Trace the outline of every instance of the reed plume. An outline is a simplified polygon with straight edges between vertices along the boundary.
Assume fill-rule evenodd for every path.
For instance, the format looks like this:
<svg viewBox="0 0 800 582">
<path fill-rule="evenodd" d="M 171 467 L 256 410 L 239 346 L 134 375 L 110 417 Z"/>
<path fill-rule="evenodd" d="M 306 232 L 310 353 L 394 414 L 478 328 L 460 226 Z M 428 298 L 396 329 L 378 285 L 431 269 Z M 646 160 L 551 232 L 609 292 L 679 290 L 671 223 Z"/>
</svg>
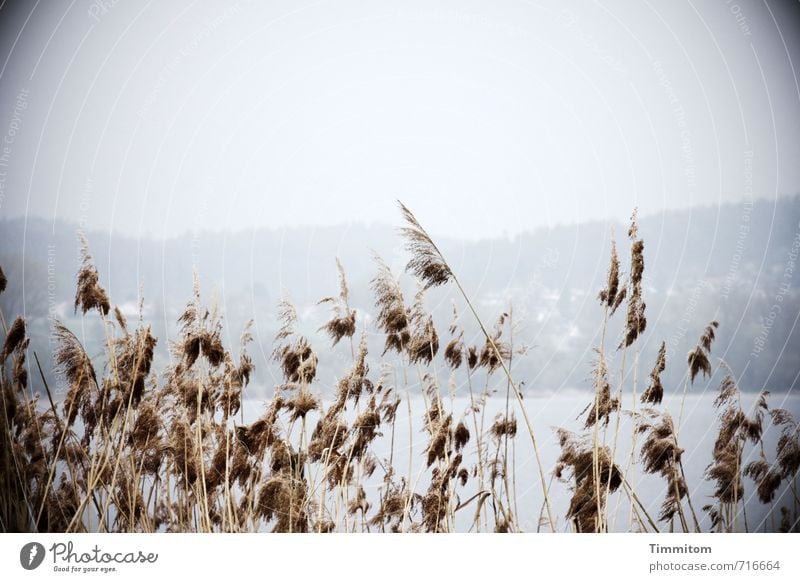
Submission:
<svg viewBox="0 0 800 582">
<path fill-rule="evenodd" d="M 508 316 L 507 313 L 502 313 L 496 320 L 491 337 L 487 337 L 479 354 L 477 365 L 485 369 L 488 373 L 492 373 L 504 365 L 511 355 L 511 351 L 508 345 L 502 341 L 503 329 Z"/>
<path fill-rule="evenodd" d="M 410 339 L 406 347 L 409 359 L 413 363 L 422 362 L 430 364 L 438 352 L 439 346 L 439 339 L 434 325 L 432 316 L 427 313 L 424 306 L 424 291 L 420 290 L 416 295 L 409 317 L 411 330 Z"/>
<path fill-rule="evenodd" d="M 464 359 L 465 345 L 463 340 L 464 332 L 457 323 L 458 315 L 454 304 L 453 309 L 453 323 L 449 326 L 449 331 L 451 338 L 444 350 L 444 358 L 449 367 L 454 371 L 460 368 Z"/>
<path fill-rule="evenodd" d="M 79 340 L 72 332 L 61 323 L 56 320 L 53 334 L 58 344 L 55 354 L 56 367 L 70 385 L 68 390 L 64 405 L 64 411 L 69 427 L 73 424 L 79 411 L 90 396 L 92 386 L 98 387 L 94 366 Z"/>
<path fill-rule="evenodd" d="M 644 241 L 638 238 L 638 220 L 636 211 L 634 211 L 628 233 L 631 243 L 630 282 L 628 287 L 630 291 L 627 298 L 627 311 L 624 336 L 619 347 L 629 347 L 646 330 L 645 304 L 642 298 L 642 280 L 644 269 Z"/>
<path fill-rule="evenodd" d="M 613 493 L 622 485 L 623 479 L 622 470 L 613 462 L 610 449 L 606 447 L 595 448 L 590 440 L 563 429 L 558 429 L 557 434 L 561 450 L 554 473 L 557 478 L 564 479 L 566 470 L 570 470 L 573 480 L 572 489 L 573 493 L 566 516 L 572 520 L 576 533 L 592 533 L 600 531 L 601 518 L 606 506 L 608 493 Z M 595 465 L 600 468 L 595 471 Z"/>
<path fill-rule="evenodd" d="M 269 372 L 279 379 L 262 413 L 249 419 L 243 395 L 255 369 L 247 348 L 252 336 L 249 322 L 240 336 L 238 358 L 229 350 L 218 308 L 201 303 L 199 278 L 195 273 L 192 297 L 177 320 L 179 335 L 168 347 L 172 362 L 159 373 L 159 343 L 142 316 L 130 324 L 118 306 L 104 323 L 104 348 L 91 358 L 78 338 L 61 322 L 54 323 L 55 367 L 68 388 L 62 400 L 52 398 L 45 373 L 28 387 L 29 326 L 17 317 L 5 332 L 0 369 L 0 528 L 17 531 L 359 531 L 449 532 L 461 526 L 465 508 L 474 513 L 472 527 L 481 531 L 514 532 L 523 530 L 527 508 L 517 505 L 516 437 L 523 426 L 531 437 L 544 497 L 538 517 L 539 526 L 558 527 L 550 504 L 551 486 L 569 488 L 568 523 L 577 532 L 611 531 L 615 523 L 609 500 L 621 487 L 631 502 L 631 527 L 659 529 L 616 460 L 617 436 L 608 448 L 605 429 L 613 413 L 637 419 L 630 454 L 637 450 L 636 434 L 644 433 L 640 456 L 644 472 L 660 476 L 665 483 L 660 519 L 690 531 L 683 508 L 684 500 L 695 518 L 675 427 L 669 414 L 650 409 L 622 410 L 622 387 L 627 384 L 623 350 L 618 395 L 612 396 L 604 328 L 620 304 L 628 302 L 620 349 L 627 349 L 645 330 L 643 290 L 644 250 L 635 212 L 628 235 L 632 245 L 629 279 L 623 284 L 616 243 L 612 240 L 608 276 L 598 298 L 604 308 L 604 327 L 594 371 L 594 401 L 580 414 L 581 433 L 557 430 L 560 453 L 549 485 L 545 480 L 535 434 L 519 384 L 510 374 L 515 355 L 511 317 L 503 312 L 488 331 L 441 252 L 410 211 L 401 205 L 407 249 L 412 253 L 407 270 L 416 277 L 419 291 L 407 308 L 399 281 L 381 259 L 371 286 L 376 295 L 377 328 L 385 334 L 383 354 L 393 351 L 400 356 L 382 361 L 369 353 L 367 328 L 355 346 L 356 311 L 351 308 L 345 272 L 338 260 L 339 294 L 320 301 L 332 307 L 330 319 L 318 329 L 336 344 L 348 337 L 353 361 L 341 379 L 326 378 L 322 370 L 329 360 L 301 333 L 296 308 L 287 299 L 281 302 Z M 772 505 L 795 494 L 800 458 L 800 431 L 790 411 L 768 408 L 765 391 L 750 414 L 742 410 L 739 389 L 731 374 L 722 384 L 716 399 L 719 427 L 706 477 L 714 484 L 714 504 L 705 507 L 715 530 L 737 530 L 743 511 L 744 477 L 751 479 L 760 502 Z M 449 282 L 455 285 L 483 334 L 468 345 L 454 304 L 448 342 L 442 351 L 433 316 L 425 307 L 425 291 Z M 83 237 L 75 307 L 108 316 L 112 309 Z M 396 431 L 404 415 L 400 387 L 410 389 L 408 370 L 416 371 L 426 411 L 416 418 L 408 400 L 409 476 L 398 478 Z M 719 326 L 715 320 L 704 330 L 688 360 L 686 383 L 711 374 L 710 352 Z M 647 406 L 661 404 L 667 347 L 662 342 L 640 401 Z M 502 370 L 507 386 L 505 410 L 492 418 L 491 397 L 498 392 L 496 372 Z M 779 508 L 782 531 L 796 529 L 797 506 Z M 762 439 L 770 425 L 781 431 L 772 461 Z M 469 388 L 469 406 L 457 411 L 457 390 Z M 330 401 L 311 391 L 314 385 L 333 390 Z M 448 400 L 438 376 L 446 363 Z M 420 451 L 412 432 L 421 425 L 424 442 Z M 759 449 L 745 466 L 745 446 Z M 369 369 L 378 366 L 381 375 L 372 382 Z M 483 382 L 482 392 L 473 396 L 473 383 Z M 513 391 L 519 407 L 508 405 Z M 7 284 L 0 270 L 0 293 Z"/>
<path fill-rule="evenodd" d="M 12 380 L 17 389 L 21 391 L 26 390 L 28 383 L 28 372 L 26 364 L 26 354 L 31 338 L 25 337 L 22 341 L 18 343 L 15 350 L 16 354 L 13 359 L 12 376 Z"/>
<path fill-rule="evenodd" d="M 793 417 L 792 413 L 784 409 L 777 408 L 770 411 L 771 417 L 774 425 L 780 427 L 782 432 L 777 444 L 777 462 L 782 475 L 786 479 L 795 479 L 800 469 L 800 427 Z"/>
<path fill-rule="evenodd" d="M 666 344 L 662 341 L 656 360 L 656 362 L 650 374 L 650 382 L 647 389 L 642 393 L 641 400 L 642 404 L 660 404 L 663 398 L 663 386 L 661 380 L 661 375 L 665 369 L 666 365 Z"/>
<path fill-rule="evenodd" d="M 376 256 L 375 259 L 378 265 L 378 273 L 372 281 L 371 286 L 376 296 L 377 318 L 378 327 L 386 334 L 385 344 L 383 354 L 391 350 L 402 353 L 410 341 L 409 319 L 402 292 L 399 284 L 392 274 L 390 269 L 383 260 Z"/>
<path fill-rule="evenodd" d="M 406 224 L 400 231 L 406 240 L 406 248 L 411 256 L 406 268 L 410 272 L 414 273 L 417 278 L 424 283 L 426 289 L 444 284 L 450 281 L 452 277 L 452 273 L 448 264 L 431 238 L 413 214 L 402 202 L 397 201 Z"/>
<path fill-rule="evenodd" d="M 782 475 L 780 471 L 770 465 L 763 453 L 760 458 L 747 464 L 744 468 L 743 474 L 753 479 L 756 483 L 757 488 L 756 490 L 760 501 L 765 504 L 771 503 L 775 498 L 776 493 L 782 482 Z"/>
<path fill-rule="evenodd" d="M 333 314 L 332 318 L 318 329 L 325 331 L 331 337 L 333 347 L 344 337 L 350 338 L 355 334 L 356 328 L 356 312 L 349 307 L 349 293 L 344 270 L 338 257 L 336 263 L 339 276 L 339 281 L 340 289 L 338 297 L 326 297 L 320 300 L 319 304 L 328 303 L 332 305 Z"/>
<path fill-rule="evenodd" d="M 697 375 L 702 372 L 704 376 L 711 377 L 711 366 L 709 358 L 712 344 L 715 338 L 715 332 L 720 324 L 715 320 L 710 323 L 704 330 L 698 341 L 697 345 L 690 351 L 687 358 L 691 382 L 694 382 Z"/>
<path fill-rule="evenodd" d="M 304 386 L 310 384 L 316 376 L 318 358 L 305 337 L 296 334 L 294 329 L 297 319 L 296 310 L 290 301 L 283 299 L 279 306 L 279 315 L 282 325 L 275 339 L 277 345 L 273 352 L 273 360 L 279 363 L 286 383 L 286 387 Z M 294 342 L 281 342 L 294 336 Z"/>
<path fill-rule="evenodd" d="M 685 533 L 690 531 L 682 507 L 682 501 L 688 492 L 688 487 L 680 467 L 681 458 L 684 450 L 678 446 L 677 438 L 674 425 L 671 416 L 665 412 L 661 414 L 651 410 L 645 410 L 637 426 L 637 431 L 646 434 L 641 450 L 641 457 L 645 472 L 653 474 L 660 474 L 666 482 L 666 492 L 659 517 L 660 521 L 671 521 L 677 514 L 680 518 Z"/>
<path fill-rule="evenodd" d="M 591 404 L 585 421 L 584 428 L 588 428 L 600 423 L 608 425 L 611 413 L 619 410 L 620 406 L 619 399 L 611 396 L 611 389 L 608 379 L 608 369 L 602 351 L 598 351 L 598 357 L 594 374 L 596 381 L 596 394 L 594 399 Z"/>
<path fill-rule="evenodd" d="M 719 505 L 718 509 L 720 525 L 728 531 L 732 531 L 736 505 L 743 499 L 744 489 L 742 476 L 744 471 L 743 462 L 743 454 L 745 443 L 749 441 L 755 444 L 760 442 L 763 429 L 764 412 L 768 409 L 765 394 L 760 397 L 754 414 L 750 417 L 742 410 L 739 388 L 732 376 L 728 374 L 720 384 L 720 388 L 714 404 L 718 409 L 719 432 L 714 443 L 712 461 L 706 469 L 707 478 L 715 482 L 715 490 L 713 495 Z M 709 326 L 701 341 L 702 349 L 708 350 L 713 340 L 713 326 Z M 750 473 L 763 480 L 766 476 L 759 471 L 759 467 L 752 467 Z M 765 496 L 769 485 L 762 483 Z"/>
<path fill-rule="evenodd" d="M 26 329 L 25 318 L 17 316 L 8 331 L 3 345 L 2 354 L 0 361 L 4 362 L 12 353 L 18 350 L 25 340 L 26 334 Z"/>
<path fill-rule="evenodd" d="M 617 300 L 618 293 L 620 290 L 620 265 L 617 251 L 616 242 L 612 236 L 611 245 L 611 252 L 609 268 L 607 274 L 607 278 L 606 287 L 599 292 L 598 297 L 600 303 L 606 305 L 611 311 L 612 315 L 618 305 Z"/>
<path fill-rule="evenodd" d="M 110 303 L 106 291 L 99 283 L 99 275 L 89 250 L 88 241 L 83 233 L 79 233 L 81 259 L 82 265 L 78 273 L 77 284 L 77 290 L 74 303 L 76 313 L 79 307 L 84 314 L 93 309 L 97 309 L 103 316 L 107 315 L 110 309 Z"/>
</svg>

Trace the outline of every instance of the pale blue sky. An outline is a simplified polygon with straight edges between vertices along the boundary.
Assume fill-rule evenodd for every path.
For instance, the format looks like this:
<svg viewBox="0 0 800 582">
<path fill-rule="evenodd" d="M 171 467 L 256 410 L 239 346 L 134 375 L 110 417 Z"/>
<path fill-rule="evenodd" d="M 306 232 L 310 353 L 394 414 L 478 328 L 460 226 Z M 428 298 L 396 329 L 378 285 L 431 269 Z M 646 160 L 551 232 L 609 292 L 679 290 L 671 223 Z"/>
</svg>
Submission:
<svg viewBox="0 0 800 582">
<path fill-rule="evenodd" d="M 598 218 L 626 219 L 634 205 L 643 213 L 755 196 L 772 197 L 800 192 L 800 96 L 795 69 L 799 57 L 795 2 L 529 2 L 504 0 L 495 2 L 307 2 L 118 2 L 99 14 L 86 2 L 7 6 L 1 45 L 4 61 L 0 81 L 0 139 L 11 137 L 8 167 L 1 168 L 0 216 L 32 215 L 73 220 L 89 227 L 162 237 L 194 229 L 246 229 L 256 226 L 327 225 L 351 222 L 397 222 L 394 200 L 399 197 L 422 217 L 434 233 L 460 237 L 481 237 L 526 230 L 536 226 Z"/>
</svg>

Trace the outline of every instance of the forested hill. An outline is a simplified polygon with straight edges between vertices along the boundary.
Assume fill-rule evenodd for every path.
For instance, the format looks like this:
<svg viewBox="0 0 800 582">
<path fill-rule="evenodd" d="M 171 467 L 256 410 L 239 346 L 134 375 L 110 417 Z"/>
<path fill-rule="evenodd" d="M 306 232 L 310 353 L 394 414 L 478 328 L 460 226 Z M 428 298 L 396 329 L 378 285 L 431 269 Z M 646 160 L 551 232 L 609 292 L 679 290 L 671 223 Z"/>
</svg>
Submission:
<svg viewBox="0 0 800 582">
<path fill-rule="evenodd" d="M 662 339 L 668 344 L 668 363 L 664 385 L 682 386 L 686 354 L 711 318 L 721 323 L 712 355 L 723 357 L 739 375 L 742 389 L 783 391 L 795 386 L 800 365 L 800 332 L 797 327 L 800 310 L 800 277 L 796 264 L 800 233 L 800 196 L 644 215 L 638 231 L 645 242 L 645 297 L 648 326 L 639 350 L 644 370 L 649 368 Z M 284 293 L 298 306 L 302 329 L 319 347 L 321 366 L 331 366 L 326 386 L 349 359 L 349 346 L 328 350 L 329 341 L 316 332 L 329 311 L 317 301 L 338 291 L 335 257 L 339 257 L 347 273 L 352 305 L 359 311 L 359 327 L 368 329 L 373 354 L 378 357 L 381 339 L 369 316 L 374 310 L 370 281 L 376 270 L 373 253 L 380 254 L 399 275 L 406 258 L 397 230 L 399 215 L 378 226 L 349 225 L 337 228 L 259 229 L 234 233 L 192 232 L 166 240 L 137 239 L 101 232 L 87 233 L 102 281 L 113 301 L 131 315 L 137 314 L 139 289 L 144 291 L 145 315 L 159 339 L 160 358 L 166 359 L 167 338 L 174 338 L 176 319 L 191 296 L 193 271 L 198 272 L 205 297 L 216 296 L 225 318 L 228 342 L 235 343 L 246 320 L 255 319 L 256 385 L 269 391 L 273 382 L 269 357 L 276 328 L 276 304 Z M 519 236 L 467 241 L 436 239 L 488 322 L 512 306 L 516 344 L 531 347 L 515 364 L 518 376 L 532 393 L 586 387 L 602 322 L 602 310 L 595 297 L 605 281 L 612 231 L 616 237 L 625 271 L 628 251 L 627 224 L 594 222 L 538 229 Z M 10 282 L 0 301 L 6 319 L 25 312 L 38 354 L 48 354 L 47 315 L 53 315 L 78 328 L 91 345 L 93 328 L 73 315 L 72 304 L 79 255 L 75 224 L 37 219 L 0 221 L 0 262 Z M 459 311 L 465 307 L 447 287 L 429 292 L 427 300 L 444 343 L 452 316 L 454 298 Z M 608 346 L 612 348 L 623 316 L 619 314 L 610 325 Z M 415 290 L 409 276 L 403 275 L 409 303 Z M 475 330 L 465 313 L 462 322 L 469 332 Z M 706 389 L 711 385 L 701 382 L 692 389 Z M 43 363 L 49 371 L 50 357 L 43 357 Z"/>
</svg>

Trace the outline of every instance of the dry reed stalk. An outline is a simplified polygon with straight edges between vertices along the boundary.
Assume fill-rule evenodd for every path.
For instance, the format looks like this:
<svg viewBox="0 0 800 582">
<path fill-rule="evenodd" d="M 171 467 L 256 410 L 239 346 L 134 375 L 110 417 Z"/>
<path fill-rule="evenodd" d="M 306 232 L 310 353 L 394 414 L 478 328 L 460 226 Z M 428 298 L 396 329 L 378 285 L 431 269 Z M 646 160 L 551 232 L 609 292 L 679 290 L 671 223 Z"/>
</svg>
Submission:
<svg viewBox="0 0 800 582">
<path fill-rule="evenodd" d="M 534 446 L 544 494 L 540 519 L 555 530 L 549 495 L 551 487 L 543 478 L 534 432 L 511 372 L 515 354 L 512 311 L 502 315 L 490 334 L 436 246 L 410 212 L 402 206 L 408 227 L 404 231 L 413 257 L 408 267 L 424 284 L 408 309 L 398 283 L 381 261 L 373 287 L 378 294 L 379 326 L 386 334 L 385 351 L 399 352 L 409 412 L 410 446 L 414 440 L 407 366 L 413 363 L 423 387 L 426 467 L 412 480 L 413 453 L 409 450 L 409 477 L 395 480 L 393 463 L 396 414 L 401 402 L 383 374 L 375 386 L 369 379 L 365 339 L 354 349 L 355 311 L 350 308 L 344 271 L 339 263 L 339 296 L 322 301 L 333 306 L 332 318 L 321 329 L 337 344 L 343 337 L 350 339 L 353 367 L 337 385 L 336 400 L 326 410 L 312 391 L 319 361 L 308 340 L 294 332 L 297 315 L 290 303 L 280 305 L 282 324 L 273 354 L 284 380 L 263 416 L 248 425 L 234 423 L 254 365 L 244 349 L 251 336 L 245 327 L 238 363 L 223 345 L 217 308 L 203 309 L 196 277 L 193 298 L 179 319 L 180 336 L 173 346 L 174 363 L 160 380 L 151 369 L 157 340 L 142 322 L 134 330 L 118 307 L 112 310 L 83 238 L 75 308 L 85 314 L 96 309 L 103 324 L 106 342 L 105 377 L 98 378 L 84 347 L 65 326 L 56 327 L 62 373 L 70 386 L 61 414 L 53 401 L 41 411 L 37 398 L 28 399 L 25 321 L 18 317 L 6 331 L 0 368 L 3 452 L 0 456 L 0 530 L 14 523 L 45 531 L 242 531 L 269 527 L 276 531 L 331 531 L 344 524 L 343 530 L 454 531 L 456 512 L 475 501 L 474 527 L 489 529 L 492 512 L 495 531 L 519 531 L 515 464 L 517 423 L 509 402 L 513 390 Z M 573 479 L 568 517 L 577 531 L 608 531 L 609 495 L 621 487 L 631 501 L 631 522 L 657 532 L 658 527 L 614 461 L 622 401 L 612 396 L 605 356 L 605 330 L 609 317 L 628 300 L 619 388 L 621 397 L 625 373 L 625 352 L 644 331 L 642 294 L 643 248 L 633 221 L 631 232 L 631 281 L 622 287 L 614 242 L 606 287 L 598 295 L 604 307 L 603 338 L 598 349 L 593 407 L 585 419 L 583 436 L 562 433 L 558 475 L 568 468 Z M 718 506 L 707 508 L 717 529 L 738 529 L 743 492 L 742 478 L 752 478 L 760 501 L 771 504 L 784 481 L 797 503 L 796 482 L 800 459 L 800 434 L 788 411 L 769 411 L 782 432 L 774 464 L 768 461 L 761 436 L 767 394 L 753 416 L 744 414 L 735 380 L 724 382 L 720 394 L 720 430 L 708 476 L 716 481 Z M 639 430 L 648 433 L 641 451 L 646 470 L 660 474 L 668 481 L 661 520 L 679 519 L 685 532 L 690 528 L 681 503 L 686 498 L 698 529 L 681 461 L 675 427 L 667 417 L 654 412 Z M 449 411 L 437 378 L 438 333 L 422 302 L 424 289 L 454 281 L 483 332 L 482 346 L 466 346 L 456 316 L 441 357 L 450 369 Z M 684 397 L 690 380 L 711 373 L 709 355 L 717 324 L 711 323 L 690 355 Z M 505 409 L 485 431 L 486 407 L 494 374 L 502 369 L 506 383 Z M 466 365 L 472 420 L 454 414 L 455 372 Z M 641 404 L 660 404 L 663 394 L 660 376 L 667 361 L 662 343 Z M 376 457 L 374 443 L 387 426 L 392 435 L 388 462 Z M 617 413 L 613 450 L 600 440 L 599 425 L 608 425 L 612 414 Z M 380 465 L 384 478 L 377 505 L 368 494 L 371 477 Z M 476 401 L 472 386 L 473 369 L 486 371 L 484 391 Z M 463 457 L 470 438 L 477 442 L 476 466 L 466 466 Z M 746 442 L 760 445 L 760 458 L 743 466 Z M 459 497 L 471 474 L 478 477 L 477 491 L 462 502 Z M 781 507 L 781 528 L 795 529 L 790 510 Z M 638 347 L 632 374 L 635 400 L 638 374 Z M 426 474 L 432 476 L 426 491 L 415 492 Z M 356 418 L 350 426 L 344 419 L 350 402 Z M 319 418 L 309 439 L 305 424 Z M 635 403 L 631 415 L 641 419 Z M 502 334 L 508 324 L 508 344 Z"/>
<path fill-rule="evenodd" d="M 558 429 L 557 432 L 561 449 L 561 454 L 556 465 L 555 474 L 556 478 L 562 478 L 565 470 L 569 469 L 574 480 L 573 493 L 567 515 L 573 522 L 576 532 L 581 533 L 593 533 L 601 530 L 600 522 L 606 507 L 608 491 L 612 493 L 620 487 L 624 480 L 622 473 L 612 459 L 610 448 L 601 447 L 599 455 L 595 455 L 593 444 L 586 439 L 563 429 Z M 595 481 L 597 477 L 593 467 L 598 461 L 600 466 L 599 481 L 602 486 L 597 488 Z M 599 494 L 599 500 L 594 497 Z M 607 490 L 606 484 L 610 484 Z"/>
<path fill-rule="evenodd" d="M 356 330 L 356 312 L 349 307 L 349 291 L 346 280 L 344 268 L 337 257 L 336 262 L 339 278 L 340 289 L 338 297 L 326 297 L 320 300 L 318 304 L 328 303 L 332 305 L 332 318 L 318 329 L 325 331 L 331 337 L 333 347 L 344 337 L 352 338 Z"/>
<path fill-rule="evenodd" d="M 508 454 L 509 433 L 505 433 L 504 438 L 503 465 L 503 472 L 504 482 L 509 510 L 512 505 L 512 494 L 509 481 Z M 513 305 L 509 305 L 508 314 L 509 343 L 508 348 L 508 363 L 509 369 L 513 369 L 514 341 Z M 507 381 L 506 387 L 505 410 L 505 418 L 511 417 L 509 408 L 510 402 L 510 385 Z M 516 496 L 514 496 L 514 503 L 515 511 L 519 511 L 516 507 Z M 524 346 L 521 351 L 524 353 Z M 514 474 L 513 467 L 512 474 Z"/>
<path fill-rule="evenodd" d="M 547 489 L 544 470 L 532 423 L 525 408 L 522 395 L 513 379 L 500 350 L 490 335 L 458 279 L 452 271 L 441 252 L 410 210 L 398 202 L 407 226 L 401 231 L 408 241 L 407 248 L 413 256 L 408 265 L 408 269 L 424 282 L 427 288 L 444 284 L 451 281 L 455 284 L 476 320 L 482 332 L 499 362 L 513 389 L 516 396 L 532 442 L 539 472 L 543 494 L 546 501 L 548 517 L 551 521 L 551 528 L 555 532 L 555 523 Z"/>
<path fill-rule="evenodd" d="M 651 474 L 660 474 L 665 480 L 667 484 L 665 500 L 662 504 L 659 521 L 671 521 L 675 515 L 679 516 L 684 532 L 689 530 L 681 502 L 688 492 L 688 488 L 678 465 L 684 450 L 678 446 L 676 438 L 674 425 L 670 415 L 665 412 L 660 414 L 652 410 L 645 409 L 640 416 L 636 431 L 646 434 L 641 450 L 641 455 L 644 471 Z"/>
<path fill-rule="evenodd" d="M 22 476 L 24 468 L 14 435 L 14 424 L 19 415 L 19 409 L 30 410 L 30 403 L 26 401 L 20 408 L 16 395 L 25 391 L 6 383 L 6 360 L 15 353 L 21 359 L 27 346 L 24 318 L 17 318 L 10 329 L 6 327 L 4 317 L 3 324 L 6 335 L 0 361 L 0 397 L 2 401 L 2 446 L 0 452 L 0 490 L 3 494 L 0 509 L 0 519 L 4 531 L 26 531 L 28 522 L 33 520 L 33 515 L 29 517 L 31 504 L 30 493 L 23 485 L 25 481 Z M 0 269 L 0 294 L 5 289 L 6 280 L 4 275 Z"/>
<path fill-rule="evenodd" d="M 594 403 L 591 412 L 587 415 L 586 426 L 592 425 L 593 467 L 593 480 L 596 490 L 594 494 L 597 502 L 597 510 L 599 531 L 604 529 L 605 525 L 600 505 L 600 489 L 601 485 L 599 457 L 600 453 L 599 430 L 601 410 L 607 408 L 606 425 L 608 421 L 607 415 L 616 404 L 611 401 L 610 390 L 607 379 L 607 367 L 605 363 L 605 351 L 606 335 L 609 319 L 615 312 L 627 292 L 627 287 L 623 287 L 620 292 L 620 266 L 615 239 L 612 231 L 609 268 L 607 272 L 606 286 L 598 294 L 598 298 L 604 309 L 600 343 L 597 350 L 598 358 L 594 376 Z M 617 399 L 616 406 L 620 405 Z"/>
<path fill-rule="evenodd" d="M 709 323 L 700 337 L 696 346 L 687 355 L 688 372 L 684 382 L 684 387 L 678 419 L 677 428 L 679 431 L 682 421 L 683 413 L 689 382 L 693 384 L 698 374 L 702 373 L 704 377 L 710 378 L 712 373 L 709 359 L 712 345 L 716 335 L 716 330 L 720 324 L 715 320 Z"/>
<path fill-rule="evenodd" d="M 622 352 L 619 376 L 619 387 L 616 399 L 619 407 L 622 401 L 625 377 L 627 350 L 641 335 L 646 330 L 645 304 L 643 300 L 642 282 L 644 270 L 644 241 L 638 237 L 638 209 L 633 210 L 627 235 L 631 243 L 630 254 L 630 270 L 628 282 L 624 293 L 618 293 L 615 303 L 625 297 L 627 304 L 627 310 L 623 338 L 618 347 Z M 617 411 L 611 455 L 616 458 L 618 446 L 621 415 L 619 409 Z M 635 384 L 638 361 L 639 347 L 637 343 L 635 355 L 634 374 L 633 400 L 635 408 Z M 607 496 L 610 492 L 610 481 L 607 485 Z"/>
<path fill-rule="evenodd" d="M 800 427 L 790 411 L 779 408 L 769 410 L 773 425 L 781 429 L 781 435 L 778 440 L 776 450 L 776 465 L 783 479 L 787 481 L 792 495 L 792 507 L 795 518 L 793 523 L 790 519 L 788 509 L 782 507 L 781 531 L 797 531 L 800 524 L 800 500 L 798 496 L 797 477 L 800 470 Z"/>
<path fill-rule="evenodd" d="M 711 514 L 714 508 L 719 515 L 718 524 L 727 531 L 733 531 L 738 514 L 737 508 L 744 495 L 742 479 L 744 472 L 754 475 L 761 480 L 765 496 L 769 498 L 769 484 L 764 482 L 769 471 L 762 473 L 761 466 L 743 467 L 742 462 L 744 447 L 748 441 L 755 445 L 760 443 L 763 455 L 762 433 L 764 413 L 768 411 L 765 392 L 760 395 L 753 416 L 748 416 L 742 408 L 740 390 L 731 370 L 724 360 L 719 360 L 729 373 L 722 381 L 717 398 L 714 403 L 718 410 L 719 431 L 714 445 L 712 461 L 706 471 L 707 478 L 716 482 L 716 488 L 713 496 L 719 502 L 717 508 L 707 506 L 703 508 Z M 748 528 L 746 510 L 743 503 L 742 510 L 745 523 L 745 532 Z"/>
<path fill-rule="evenodd" d="M 64 410 L 67 425 L 60 433 L 53 458 L 59 458 L 71 425 L 73 424 L 80 408 L 86 406 L 86 400 L 90 394 L 92 386 L 99 390 L 94 368 L 89 357 L 76 336 L 56 320 L 54 327 L 54 333 L 59 343 L 55 356 L 58 368 L 70 385 L 64 405 Z M 44 511 L 57 466 L 57 462 L 53 462 L 49 472 L 36 516 L 36 524 L 41 520 Z M 89 498 L 88 495 L 81 504 L 81 508 Z"/>
<path fill-rule="evenodd" d="M 661 381 L 661 375 L 666 367 L 666 344 L 662 341 L 656 358 L 656 362 L 649 376 L 649 383 L 648 387 L 641 395 L 641 403 L 659 405 L 663 398 L 663 387 Z M 638 430 L 633 430 L 631 436 L 631 448 L 625 470 L 625 475 L 629 475 L 633 466 L 637 440 Z M 635 373 L 633 388 L 633 404 L 630 412 L 631 417 L 635 418 L 637 414 L 636 407 L 636 372 L 638 372 L 638 348 L 637 350 L 637 363 L 634 367 Z M 635 513 L 637 511 L 635 505 L 631 502 L 629 519 L 631 524 Z"/>
<path fill-rule="evenodd" d="M 451 369 L 453 374 L 465 363 L 470 403 L 470 408 L 475 436 L 477 452 L 477 460 L 476 467 L 479 491 L 483 491 L 484 485 L 483 451 L 482 432 L 479 428 L 477 414 L 479 409 L 476 405 L 472 383 L 472 370 L 477 364 L 477 355 L 470 366 L 470 358 L 466 357 L 468 349 L 463 341 L 464 331 L 458 324 L 458 313 L 453 303 L 453 320 L 449 329 L 451 339 L 444 352 L 444 359 Z M 461 420 L 456 432 L 456 441 L 457 449 L 463 448 L 469 438 L 469 431 Z M 477 504 L 478 515 L 483 505 L 482 501 Z M 480 522 L 477 521 L 477 531 L 480 531 Z"/>
<path fill-rule="evenodd" d="M 110 306 L 108 296 L 105 290 L 99 283 L 99 275 L 89 250 L 88 242 L 83 233 L 78 232 L 82 265 L 78 273 L 77 288 L 74 304 L 75 312 L 79 307 L 84 315 L 95 308 L 103 317 L 109 314 Z"/>
</svg>

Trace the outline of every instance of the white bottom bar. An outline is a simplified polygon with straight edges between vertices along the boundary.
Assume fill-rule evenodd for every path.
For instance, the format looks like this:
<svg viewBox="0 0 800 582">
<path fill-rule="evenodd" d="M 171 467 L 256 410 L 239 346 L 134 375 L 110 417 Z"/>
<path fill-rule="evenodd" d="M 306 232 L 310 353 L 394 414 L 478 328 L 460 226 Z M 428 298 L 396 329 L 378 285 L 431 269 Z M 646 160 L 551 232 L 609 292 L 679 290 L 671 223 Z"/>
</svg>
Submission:
<svg viewBox="0 0 800 582">
<path fill-rule="evenodd" d="M 534 579 L 544 576 L 587 576 L 596 580 L 678 580 L 731 578 L 742 580 L 797 580 L 800 575 L 797 535 L 787 534 L 617 534 L 605 535 L 543 534 L 484 535 L 378 534 L 101 534 L 55 535 L 3 534 L 0 538 L 0 568 L 4 580 L 67 580 L 90 579 L 140 582 L 144 579 L 223 580 L 239 575 L 255 576 L 263 580 L 405 580 L 412 576 L 427 580 L 492 581 L 503 575 Z M 42 560 L 39 549 L 31 550 L 33 541 L 46 551 Z M 27 570 L 22 563 L 30 565 L 41 562 L 35 569 Z"/>
</svg>

